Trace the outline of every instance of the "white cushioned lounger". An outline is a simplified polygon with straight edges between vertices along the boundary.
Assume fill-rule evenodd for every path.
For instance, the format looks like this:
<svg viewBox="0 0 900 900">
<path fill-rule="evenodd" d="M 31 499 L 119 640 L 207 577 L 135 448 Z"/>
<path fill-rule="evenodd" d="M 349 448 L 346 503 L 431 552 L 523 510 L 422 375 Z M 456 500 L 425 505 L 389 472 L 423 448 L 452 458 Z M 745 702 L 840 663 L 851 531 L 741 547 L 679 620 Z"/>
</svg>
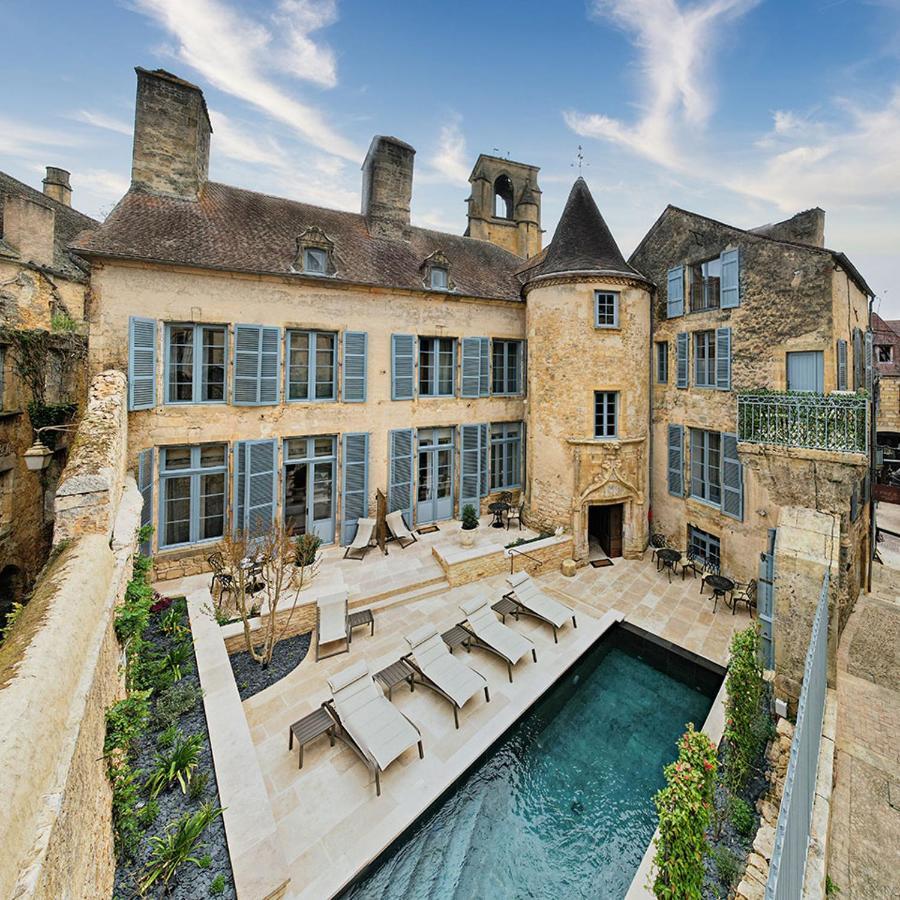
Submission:
<svg viewBox="0 0 900 900">
<path fill-rule="evenodd" d="M 477 645 L 493 652 L 507 662 L 509 678 L 512 682 L 512 666 L 517 663 L 530 651 L 535 661 L 537 661 L 534 645 L 531 641 L 500 622 L 491 607 L 489 599 L 485 595 L 480 595 L 460 605 L 460 609 L 467 617 L 468 630 L 477 640 Z"/>
<path fill-rule="evenodd" d="M 531 577 L 528 573 L 524 571 L 507 576 L 507 582 L 510 587 L 515 602 L 522 608 L 522 612 L 533 616 L 551 625 L 554 632 L 554 639 L 557 640 L 557 631 L 570 617 L 576 628 L 575 614 L 572 609 L 544 592 Z"/>
<path fill-rule="evenodd" d="M 316 661 L 345 652 L 349 652 L 350 631 L 348 617 L 348 603 L 349 595 L 347 591 L 340 591 L 317 598 Z M 323 657 L 319 651 L 320 645 L 344 640 L 348 643 L 344 649 L 327 654 Z"/>
</svg>

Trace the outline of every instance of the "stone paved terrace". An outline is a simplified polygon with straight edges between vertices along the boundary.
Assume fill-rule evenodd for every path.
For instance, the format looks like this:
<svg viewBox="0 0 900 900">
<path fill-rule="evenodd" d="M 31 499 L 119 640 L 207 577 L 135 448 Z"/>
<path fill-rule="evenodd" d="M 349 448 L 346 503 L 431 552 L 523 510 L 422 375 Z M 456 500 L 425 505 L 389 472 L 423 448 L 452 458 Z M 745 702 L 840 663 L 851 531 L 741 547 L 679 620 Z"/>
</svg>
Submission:
<svg viewBox="0 0 900 900">
<path fill-rule="evenodd" d="M 394 661 L 407 650 L 403 635 L 430 621 L 443 631 L 462 619 L 458 604 L 480 592 L 499 600 L 506 583 L 502 575 L 377 610 L 375 638 L 364 629 L 356 631 L 351 652 L 315 663 L 312 652 L 289 676 L 242 704 L 271 806 L 281 850 L 292 880 L 289 895 L 312 898 L 332 895 L 356 871 L 369 862 L 490 745 L 618 616 L 723 665 L 732 632 L 750 621 L 745 608 L 734 615 L 721 605 L 713 616 L 710 592 L 699 595 L 699 579 L 674 577 L 670 585 L 665 574 L 657 572 L 648 555 L 646 561 L 618 560 L 607 568 L 584 567 L 569 579 L 554 571 L 539 581 L 578 612 L 580 628 L 563 627 L 558 645 L 554 645 L 550 628 L 527 618 L 511 625 L 534 640 L 539 663 L 523 660 L 516 669 L 514 684 L 508 684 L 505 667 L 491 655 L 475 649 L 465 660 L 489 680 L 492 700 L 487 705 L 479 694 L 460 713 L 461 730 L 455 731 L 450 705 L 423 687 L 412 693 L 402 687 L 394 690 L 394 701 L 422 730 L 426 758 L 420 761 L 413 748 L 382 775 L 382 796 L 377 798 L 367 768 L 339 741 L 333 749 L 324 737 L 306 746 L 303 770 L 298 770 L 297 748 L 288 753 L 288 726 L 329 697 L 326 678 L 365 657 L 373 673 Z M 182 592 L 208 602 L 208 576 L 195 576 L 163 585 L 167 594 Z"/>
</svg>

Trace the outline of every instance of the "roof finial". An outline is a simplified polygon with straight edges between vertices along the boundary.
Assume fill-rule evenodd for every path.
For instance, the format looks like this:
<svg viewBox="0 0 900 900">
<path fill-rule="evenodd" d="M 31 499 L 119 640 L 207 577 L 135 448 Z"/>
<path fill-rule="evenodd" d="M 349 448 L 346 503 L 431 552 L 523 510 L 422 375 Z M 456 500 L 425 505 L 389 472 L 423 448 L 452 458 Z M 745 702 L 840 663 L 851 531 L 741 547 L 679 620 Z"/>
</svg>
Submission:
<svg viewBox="0 0 900 900">
<path fill-rule="evenodd" d="M 570 164 L 571 167 L 577 167 L 579 171 L 579 175 L 581 175 L 583 167 L 590 166 L 590 162 L 585 162 L 585 158 L 583 152 L 583 147 L 579 144 L 577 148 L 576 161 Z"/>
</svg>

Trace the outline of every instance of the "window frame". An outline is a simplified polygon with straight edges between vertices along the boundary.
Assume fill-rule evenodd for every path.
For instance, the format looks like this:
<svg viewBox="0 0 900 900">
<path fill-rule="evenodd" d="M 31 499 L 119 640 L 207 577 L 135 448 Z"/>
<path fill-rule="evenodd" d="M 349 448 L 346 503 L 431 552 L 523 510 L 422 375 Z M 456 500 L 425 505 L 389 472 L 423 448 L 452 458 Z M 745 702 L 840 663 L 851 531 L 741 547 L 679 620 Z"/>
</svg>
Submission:
<svg viewBox="0 0 900 900">
<path fill-rule="evenodd" d="M 285 400 L 289 403 L 325 403 L 338 402 L 338 358 L 339 332 L 320 329 L 291 328 L 286 330 L 285 347 Z M 320 335 L 332 337 L 332 349 L 331 381 L 332 387 L 331 397 L 316 397 L 317 377 L 317 340 Z M 292 341 L 295 335 L 305 335 L 307 339 L 307 374 L 306 381 L 307 397 L 291 397 L 292 384 L 302 384 L 301 380 L 293 381 L 290 373 L 295 366 L 290 362 L 293 349 L 300 351 L 302 347 L 293 348 Z"/>
<path fill-rule="evenodd" d="M 705 562 L 714 565 L 721 570 L 722 565 L 721 538 L 688 522 L 688 538 L 687 543 L 688 551 L 699 557 Z M 709 552 L 715 546 L 715 556 Z"/>
<path fill-rule="evenodd" d="M 429 267 L 429 289 L 436 291 L 449 291 L 450 280 L 449 275 L 449 271 L 447 267 L 440 265 L 433 265 Z M 443 277 L 443 284 L 435 284 L 435 273 L 442 273 Z"/>
<path fill-rule="evenodd" d="M 876 344 L 874 348 L 875 350 L 876 364 L 888 364 L 894 362 L 893 353 L 893 344 Z M 882 360 L 880 352 L 882 350 L 887 350 L 887 357 Z"/>
<path fill-rule="evenodd" d="M 657 384 L 668 384 L 669 380 L 669 341 L 655 341 L 656 349 L 656 378 L 655 380 Z"/>
<path fill-rule="evenodd" d="M 618 438 L 619 391 L 594 390 L 594 440 L 613 440 Z M 612 433 L 598 433 L 598 429 L 601 397 L 603 398 L 602 406 L 603 432 L 609 428 L 608 423 L 610 396 L 612 399 Z"/>
<path fill-rule="evenodd" d="M 690 428 L 689 444 L 690 497 L 721 510 L 723 492 L 722 483 L 722 436 L 720 432 L 697 428 Z M 714 466 L 712 459 L 714 452 L 718 458 Z M 713 494 L 713 487 L 718 493 L 718 499 Z M 718 445 L 713 449 L 713 437 Z M 699 450 L 698 459 L 694 456 Z"/>
<path fill-rule="evenodd" d="M 524 341 L 520 339 L 501 339 L 491 339 L 491 392 L 491 396 L 520 396 L 524 394 L 523 362 L 524 350 Z M 503 345 L 502 375 L 501 379 L 505 389 L 496 390 L 497 367 L 495 363 L 495 353 L 499 345 Z M 509 380 L 512 369 L 509 362 L 510 348 L 514 344 L 516 348 L 516 359 L 514 372 L 518 390 L 509 390 Z"/>
<path fill-rule="evenodd" d="M 229 446 L 223 442 L 207 442 L 193 445 L 177 444 L 160 447 L 158 452 L 159 466 L 159 535 L 158 542 L 160 551 L 213 543 L 222 540 L 227 530 L 228 518 Z M 188 509 L 188 540 L 168 543 L 166 530 L 169 523 L 167 515 L 167 490 L 170 480 L 189 478 Z M 222 475 L 222 534 L 203 538 L 199 537 L 201 521 L 200 512 L 201 497 L 217 495 L 202 492 L 202 479 L 212 475 Z M 172 451 L 188 448 L 190 452 L 189 464 L 186 468 L 167 469 L 168 453 Z M 221 447 L 223 452 L 223 461 L 222 465 L 202 466 L 202 450 L 210 447 Z"/>
<path fill-rule="evenodd" d="M 716 356 L 716 329 L 705 329 L 693 333 L 694 369 L 694 383 L 695 387 L 706 389 L 716 389 L 717 385 Z M 701 365 L 706 369 L 704 373 L 708 380 L 701 381 Z M 706 345 L 701 353 L 701 341 Z"/>
<path fill-rule="evenodd" d="M 720 254 L 685 266 L 688 274 L 688 313 L 694 313 L 707 312 L 721 308 L 722 280 L 722 258 Z M 719 276 L 704 274 L 704 268 L 708 268 L 712 263 L 717 263 L 719 267 Z M 695 286 L 698 286 L 702 295 L 700 302 L 695 304 Z M 709 296 L 712 292 L 713 284 L 715 288 L 715 297 L 713 301 L 709 302 Z"/>
<path fill-rule="evenodd" d="M 329 255 L 328 250 L 322 247 L 311 246 L 303 247 L 303 273 L 314 276 L 328 276 L 328 263 Z M 321 269 L 315 268 L 311 268 L 309 264 L 310 260 L 317 258 L 317 254 L 321 254 Z"/>
<path fill-rule="evenodd" d="M 223 405 L 228 403 L 228 368 L 229 330 L 227 325 L 208 323 L 174 322 L 164 322 L 164 337 L 163 398 L 164 405 Z M 172 399 L 170 395 L 172 366 L 171 331 L 177 328 L 191 331 L 192 360 L 191 365 L 191 400 Z M 223 373 L 222 386 L 222 399 L 196 399 L 198 393 L 202 394 L 204 386 L 204 372 L 211 367 L 204 362 L 203 352 L 205 348 L 204 339 L 206 331 L 217 331 L 222 333 L 223 339 L 221 348 L 223 359 L 221 365 Z"/>
<path fill-rule="evenodd" d="M 618 329 L 620 326 L 619 322 L 620 302 L 620 292 L 616 291 L 600 290 L 594 290 L 594 329 L 605 330 Z M 612 322 L 601 322 L 600 317 L 600 308 L 601 298 L 612 300 Z"/>
<path fill-rule="evenodd" d="M 521 420 L 516 422 L 498 422 L 490 424 L 489 455 L 489 488 L 491 493 L 501 491 L 518 489 L 522 488 L 522 470 L 523 448 L 522 443 L 523 429 Z M 499 457 L 500 466 L 495 466 L 495 457 Z M 498 469 L 500 477 L 497 481 Z"/>
<path fill-rule="evenodd" d="M 447 398 L 456 396 L 457 342 L 455 337 L 427 336 L 418 336 L 417 345 L 415 382 L 418 397 L 431 398 Z M 450 377 L 450 392 L 440 392 L 442 364 L 441 355 L 443 351 L 440 343 L 445 341 L 449 341 L 451 358 L 448 366 Z M 423 366 L 423 342 L 428 342 L 431 346 L 434 362 L 431 366 Z M 423 369 L 429 369 L 428 389 L 423 392 L 422 385 Z"/>
<path fill-rule="evenodd" d="M 308 493 L 307 505 L 312 508 L 312 521 L 322 521 L 315 519 L 315 466 L 321 464 L 331 464 L 331 490 L 330 519 L 335 530 L 335 536 L 327 546 L 333 545 L 337 538 L 336 525 L 337 500 L 339 491 L 338 454 L 337 450 L 339 441 L 337 434 L 317 434 L 313 435 L 290 436 L 282 439 L 282 455 L 281 522 L 287 527 L 286 517 L 288 481 L 287 477 L 288 467 L 296 465 L 305 465 L 309 467 L 308 476 L 308 483 L 312 488 Z M 291 455 L 291 442 L 304 441 L 306 449 L 302 455 Z M 318 454 L 316 445 L 317 441 L 330 441 L 330 452 L 326 454 Z"/>
</svg>

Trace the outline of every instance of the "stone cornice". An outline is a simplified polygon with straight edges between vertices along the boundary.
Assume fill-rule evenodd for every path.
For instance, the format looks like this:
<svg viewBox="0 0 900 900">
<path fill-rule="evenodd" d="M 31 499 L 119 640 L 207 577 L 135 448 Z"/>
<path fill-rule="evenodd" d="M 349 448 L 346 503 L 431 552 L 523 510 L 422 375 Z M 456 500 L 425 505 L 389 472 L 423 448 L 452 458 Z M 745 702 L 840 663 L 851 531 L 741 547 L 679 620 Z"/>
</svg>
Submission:
<svg viewBox="0 0 900 900">
<path fill-rule="evenodd" d="M 526 296 L 533 289 L 539 287 L 547 287 L 572 283 L 595 282 L 643 288 L 652 293 L 654 287 L 651 281 L 638 276 L 621 273 L 605 272 L 588 270 L 539 276 L 526 282 L 523 286 L 523 292 Z"/>
</svg>

